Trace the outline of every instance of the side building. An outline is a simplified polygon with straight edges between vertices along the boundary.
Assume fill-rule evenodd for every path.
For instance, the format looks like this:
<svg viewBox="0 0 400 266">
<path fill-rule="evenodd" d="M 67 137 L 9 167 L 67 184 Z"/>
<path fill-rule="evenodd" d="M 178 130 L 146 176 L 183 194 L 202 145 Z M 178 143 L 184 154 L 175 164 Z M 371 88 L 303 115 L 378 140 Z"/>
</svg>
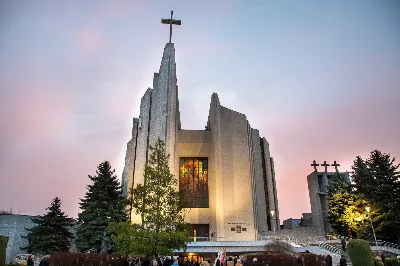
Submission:
<svg viewBox="0 0 400 266">
<path fill-rule="evenodd" d="M 309 194 L 312 216 L 312 222 L 313 226 L 318 228 L 319 234 L 325 236 L 333 231 L 328 221 L 328 202 L 327 202 L 329 179 L 338 173 L 334 172 L 319 172 L 315 171 L 307 176 Z M 341 172 L 340 175 L 344 175 L 350 181 L 349 173 L 347 172 Z"/>
<path fill-rule="evenodd" d="M 148 89 L 142 98 L 139 119 L 133 118 L 132 139 L 128 142 L 124 172 L 122 177 L 123 195 L 127 196 L 130 189 L 143 182 L 144 167 L 148 161 L 150 145 L 159 137 L 166 143 L 166 152 L 171 155 L 169 164 L 171 172 L 178 178 L 179 189 L 185 195 L 184 199 L 191 209 L 186 216 L 186 221 L 192 225 L 192 237 L 199 239 L 204 238 L 216 240 L 256 240 L 262 232 L 279 230 L 280 221 L 275 178 L 274 161 L 270 154 L 269 144 L 265 138 L 261 137 L 258 130 L 251 127 L 245 115 L 222 106 L 216 93 L 212 94 L 208 120 L 204 130 L 185 130 L 181 128 L 175 58 L 175 51 L 173 43 L 168 43 L 165 48 L 159 72 L 154 74 L 153 87 Z M 132 214 L 132 222 L 139 222 L 139 218 Z"/>
</svg>

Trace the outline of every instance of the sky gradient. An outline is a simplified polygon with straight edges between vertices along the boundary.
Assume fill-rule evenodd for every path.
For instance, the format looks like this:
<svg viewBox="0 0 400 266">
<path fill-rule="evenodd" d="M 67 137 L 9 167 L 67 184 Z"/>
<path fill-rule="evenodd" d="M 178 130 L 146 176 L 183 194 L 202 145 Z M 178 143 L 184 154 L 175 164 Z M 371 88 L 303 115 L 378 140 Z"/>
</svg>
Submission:
<svg viewBox="0 0 400 266">
<path fill-rule="evenodd" d="M 366 157 L 374 148 L 400 158 L 400 1 L 354 1 L 286 0 L 232 1 L 140 1 L 134 0 L 42 1 L 2 0 L 0 6 L 0 208 L 27 214 L 43 214 L 55 196 L 61 197 L 63 211 L 77 218 L 79 198 L 84 196 L 89 179 L 86 175 L 94 175 L 97 165 L 108 159 L 121 179 L 127 143 L 131 136 L 132 118 L 138 116 L 140 100 L 147 88 L 152 86 L 153 73 L 158 71 L 164 46 L 168 42 L 169 26 L 160 23 L 160 18 L 168 18 L 172 8 L 176 18 L 182 20 L 182 26 L 174 27 L 172 40 L 175 44 L 182 129 L 205 129 L 212 92 L 218 93 L 221 105 L 245 114 L 252 127 L 268 140 L 274 158 L 281 220 L 301 217 L 301 213 L 310 211 L 306 176 L 313 171 L 312 160 L 338 162 L 341 170 L 349 170 L 356 155 Z"/>
</svg>

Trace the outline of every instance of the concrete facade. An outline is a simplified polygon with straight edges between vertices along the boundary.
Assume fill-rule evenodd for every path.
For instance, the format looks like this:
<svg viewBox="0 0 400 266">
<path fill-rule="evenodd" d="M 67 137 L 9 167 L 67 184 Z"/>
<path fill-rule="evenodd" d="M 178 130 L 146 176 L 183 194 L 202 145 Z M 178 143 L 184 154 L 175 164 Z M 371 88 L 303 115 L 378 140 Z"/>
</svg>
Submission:
<svg viewBox="0 0 400 266">
<path fill-rule="evenodd" d="M 328 217 L 328 206 L 327 202 L 329 179 L 337 172 L 313 172 L 307 176 L 309 194 L 312 216 L 312 220 L 313 226 L 317 228 L 320 234 L 326 236 L 324 235 L 328 234 L 334 231 L 329 224 L 327 217 Z M 345 175 L 349 180 L 349 172 L 341 173 L 339 175 Z"/>
<path fill-rule="evenodd" d="M 179 180 L 182 167 L 186 169 L 182 162 L 183 158 L 202 158 L 207 161 L 206 177 L 208 198 L 206 207 L 198 208 L 191 208 L 184 220 L 193 225 L 208 225 L 208 232 L 205 236 L 221 241 L 236 240 L 249 241 L 256 240 L 259 234 L 268 231 L 279 230 L 279 216 L 273 159 L 270 154 L 269 144 L 265 138 L 261 138 L 257 129 L 252 129 L 245 115 L 222 106 L 216 93 L 212 94 L 206 130 L 187 130 L 181 129 L 175 59 L 175 51 L 174 44 L 168 43 L 165 48 L 159 72 L 154 74 L 153 87 L 148 89 L 142 98 L 141 102 L 139 119 L 134 118 L 133 122 L 132 139 L 128 142 L 126 155 L 125 166 L 122 177 L 123 195 L 126 196 L 130 189 L 143 182 L 144 169 L 149 155 L 149 147 L 159 138 L 166 142 L 166 152 L 171 155 L 169 164 L 171 173 Z M 132 214 L 132 222 L 139 222 L 140 218 Z"/>
<path fill-rule="evenodd" d="M 302 213 L 302 217 L 303 221 L 301 226 L 304 227 L 311 227 L 313 226 L 312 213 Z"/>
<path fill-rule="evenodd" d="M 284 229 L 292 229 L 300 227 L 300 225 L 301 219 L 296 219 L 291 218 L 287 219 L 283 221 L 283 225 Z"/>
<path fill-rule="evenodd" d="M 6 251 L 6 263 L 13 263 L 12 259 L 19 254 L 27 254 L 27 252 L 21 248 L 28 246 L 28 242 L 25 238 L 29 232 L 25 229 L 32 229 L 36 224 L 32 220 L 32 216 L 24 215 L 0 215 L 0 235 L 8 237 L 8 243 Z"/>
</svg>

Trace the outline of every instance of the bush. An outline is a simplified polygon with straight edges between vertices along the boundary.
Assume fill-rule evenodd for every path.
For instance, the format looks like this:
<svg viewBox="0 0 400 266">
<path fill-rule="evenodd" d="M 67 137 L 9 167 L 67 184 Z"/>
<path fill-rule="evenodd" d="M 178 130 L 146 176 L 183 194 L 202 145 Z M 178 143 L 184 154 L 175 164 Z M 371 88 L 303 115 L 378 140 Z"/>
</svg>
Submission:
<svg viewBox="0 0 400 266">
<path fill-rule="evenodd" d="M 8 238 L 4 236 L 0 235 L 0 266 L 4 266 L 6 261 L 6 251 L 8 242 Z"/>
<path fill-rule="evenodd" d="M 347 246 L 349 256 L 353 266 L 374 266 L 374 261 L 372 257 L 372 253 L 370 245 L 367 241 L 360 239 L 354 239 L 350 240 Z"/>
<path fill-rule="evenodd" d="M 248 255 L 244 266 L 253 266 L 253 258 L 257 258 L 257 262 L 256 265 L 262 266 L 267 264 L 271 266 L 279 265 L 280 266 L 299 266 L 297 263 L 297 258 L 299 257 L 305 261 L 303 265 L 312 266 L 318 266 L 322 265 L 322 260 L 323 262 L 326 256 L 311 254 L 313 253 L 304 253 L 293 255 L 285 253 L 277 252 L 268 252 L 258 255 Z"/>
<path fill-rule="evenodd" d="M 397 258 L 391 258 L 391 266 L 398 266 Z"/>
<path fill-rule="evenodd" d="M 390 258 L 386 258 L 384 262 L 384 266 L 392 266 L 392 263 Z"/>
<path fill-rule="evenodd" d="M 128 260 L 120 256 L 112 254 L 112 255 L 105 254 L 85 253 L 77 253 L 57 252 L 53 252 L 50 255 L 49 265 L 54 266 L 90 266 L 94 265 L 121 266 L 129 266 Z"/>
</svg>

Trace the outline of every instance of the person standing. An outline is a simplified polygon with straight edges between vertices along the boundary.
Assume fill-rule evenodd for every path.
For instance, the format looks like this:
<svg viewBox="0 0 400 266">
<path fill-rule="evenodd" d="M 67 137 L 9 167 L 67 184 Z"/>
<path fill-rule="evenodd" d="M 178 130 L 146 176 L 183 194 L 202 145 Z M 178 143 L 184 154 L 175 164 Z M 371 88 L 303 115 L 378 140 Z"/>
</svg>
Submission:
<svg viewBox="0 0 400 266">
<path fill-rule="evenodd" d="M 344 253 L 345 251 L 346 253 L 346 241 L 344 236 L 342 236 L 341 239 L 341 245 Z"/>
<path fill-rule="evenodd" d="M 34 266 L 34 255 L 30 255 L 28 258 L 27 262 L 27 266 Z"/>
<path fill-rule="evenodd" d="M 345 255 L 341 255 L 340 264 L 340 266 L 347 266 L 347 262 L 345 257 L 343 256 Z"/>
</svg>

